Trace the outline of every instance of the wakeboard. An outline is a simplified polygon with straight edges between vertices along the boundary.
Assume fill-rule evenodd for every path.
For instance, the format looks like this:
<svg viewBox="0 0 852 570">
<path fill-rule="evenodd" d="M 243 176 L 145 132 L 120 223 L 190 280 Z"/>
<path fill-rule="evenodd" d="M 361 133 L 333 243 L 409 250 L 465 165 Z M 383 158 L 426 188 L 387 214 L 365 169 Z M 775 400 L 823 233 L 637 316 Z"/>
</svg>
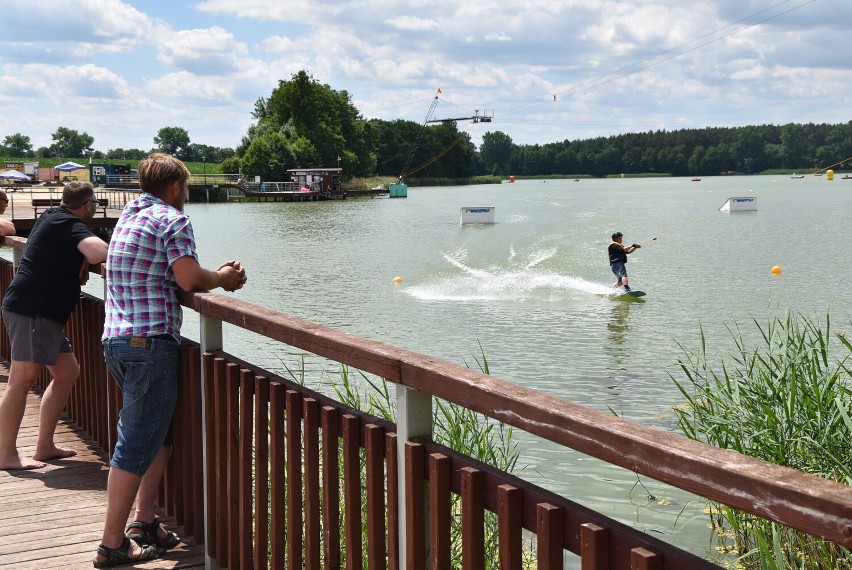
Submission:
<svg viewBox="0 0 852 570">
<path fill-rule="evenodd" d="M 646 294 L 645 292 L 637 290 L 631 290 L 630 292 L 626 292 L 616 296 L 616 298 L 623 299 L 637 299 L 645 296 Z"/>
</svg>

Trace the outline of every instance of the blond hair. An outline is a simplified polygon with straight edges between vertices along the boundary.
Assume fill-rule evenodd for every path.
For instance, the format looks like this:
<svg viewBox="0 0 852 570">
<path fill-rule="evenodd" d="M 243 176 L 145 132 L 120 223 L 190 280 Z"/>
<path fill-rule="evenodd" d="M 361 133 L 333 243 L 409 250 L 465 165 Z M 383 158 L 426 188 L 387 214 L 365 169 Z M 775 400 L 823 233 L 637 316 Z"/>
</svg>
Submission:
<svg viewBox="0 0 852 570">
<path fill-rule="evenodd" d="M 139 163 L 138 170 L 140 187 L 142 191 L 151 193 L 159 196 L 168 186 L 175 182 L 186 182 L 189 178 L 190 172 L 182 161 L 170 155 L 163 153 L 154 153 Z"/>
</svg>

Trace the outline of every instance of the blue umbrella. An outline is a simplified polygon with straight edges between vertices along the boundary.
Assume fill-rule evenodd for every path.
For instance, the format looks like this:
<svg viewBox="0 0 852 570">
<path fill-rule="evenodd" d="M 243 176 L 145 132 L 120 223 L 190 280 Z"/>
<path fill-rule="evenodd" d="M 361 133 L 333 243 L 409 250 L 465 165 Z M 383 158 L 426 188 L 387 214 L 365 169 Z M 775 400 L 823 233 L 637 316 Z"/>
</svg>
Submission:
<svg viewBox="0 0 852 570">
<path fill-rule="evenodd" d="M 0 173 L 0 179 L 10 180 L 25 181 L 31 181 L 30 177 L 24 173 L 13 169 Z"/>
<path fill-rule="evenodd" d="M 86 168 L 84 165 L 81 165 L 74 162 L 69 161 L 61 164 L 54 167 L 56 171 L 61 171 L 66 172 Z"/>
</svg>

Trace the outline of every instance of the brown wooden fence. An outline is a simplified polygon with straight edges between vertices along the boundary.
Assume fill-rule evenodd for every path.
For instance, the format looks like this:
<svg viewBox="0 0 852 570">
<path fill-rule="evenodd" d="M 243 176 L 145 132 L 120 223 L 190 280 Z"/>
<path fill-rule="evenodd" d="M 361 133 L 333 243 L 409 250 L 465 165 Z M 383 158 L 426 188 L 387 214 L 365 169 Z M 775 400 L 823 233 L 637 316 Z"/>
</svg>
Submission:
<svg viewBox="0 0 852 570">
<path fill-rule="evenodd" d="M 161 491 L 162 504 L 206 549 L 210 567 L 247 568 L 450 568 L 453 557 L 464 568 L 485 568 L 487 561 L 485 518 L 496 517 L 499 567 L 522 568 L 526 557 L 535 556 L 537 568 L 562 568 L 567 552 L 581 557 L 582 569 L 629 568 L 703 569 L 717 566 L 546 490 L 430 441 L 433 396 L 455 403 L 538 436 L 705 497 L 844 545 L 852 547 L 852 488 L 693 441 L 677 435 L 621 419 L 448 362 L 353 335 L 218 294 L 196 293 L 182 296 L 182 303 L 201 314 L 200 344 L 183 340 L 180 397 L 176 412 L 174 453 Z M 377 419 L 222 351 L 222 322 L 384 378 L 397 385 L 397 424 Z M 103 364 L 100 342 L 103 323 L 103 301 L 84 294 L 67 327 L 81 365 L 81 375 L 69 402 L 68 413 L 106 449 L 114 440 L 118 397 Z M 0 265 L 0 288 L 4 291 L 12 277 L 12 263 Z M 452 544 L 450 529 L 454 521 L 462 528 L 460 550 Z M 0 327 L 0 356 L 8 358 L 8 338 Z M 23 241 L 7 237 L 7 243 L 21 248 Z"/>
</svg>

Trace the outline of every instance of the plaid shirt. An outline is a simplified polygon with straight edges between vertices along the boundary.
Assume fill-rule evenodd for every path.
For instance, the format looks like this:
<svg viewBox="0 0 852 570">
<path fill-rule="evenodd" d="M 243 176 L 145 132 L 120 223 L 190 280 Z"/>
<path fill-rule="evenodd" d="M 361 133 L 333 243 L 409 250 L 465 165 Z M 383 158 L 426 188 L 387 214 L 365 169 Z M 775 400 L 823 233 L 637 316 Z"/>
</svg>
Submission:
<svg viewBox="0 0 852 570">
<path fill-rule="evenodd" d="M 171 265 L 181 257 L 190 256 L 197 260 L 193 231 L 188 215 L 148 193 L 143 193 L 139 198 L 127 203 L 116 226 L 109 246 L 106 275 L 107 282 L 106 311 L 103 339 L 118 336 L 154 336 L 169 333 L 179 339 L 182 320 L 182 310 L 178 298 L 178 286 Z"/>
</svg>

